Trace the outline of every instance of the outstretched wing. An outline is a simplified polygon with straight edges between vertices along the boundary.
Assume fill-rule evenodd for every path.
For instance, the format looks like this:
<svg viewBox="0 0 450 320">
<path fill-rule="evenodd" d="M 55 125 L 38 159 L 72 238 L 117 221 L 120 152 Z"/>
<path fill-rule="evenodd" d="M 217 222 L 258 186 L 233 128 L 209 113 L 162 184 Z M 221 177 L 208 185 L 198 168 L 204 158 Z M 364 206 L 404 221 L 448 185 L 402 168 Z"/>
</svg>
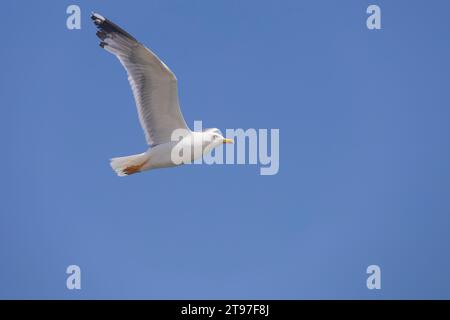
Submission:
<svg viewBox="0 0 450 320">
<path fill-rule="evenodd" d="M 177 80 L 175 76 L 167 66 L 151 51 L 140 43 L 128 33 L 112 22 L 98 14 L 93 13 L 91 17 L 98 29 L 97 36 L 101 39 L 100 46 L 115 55 L 126 69 L 135 100 L 141 125 L 144 130 L 148 144 L 152 146 L 171 141 L 172 132 L 177 129 L 184 129 L 189 130 L 180 110 L 178 96 Z"/>
</svg>

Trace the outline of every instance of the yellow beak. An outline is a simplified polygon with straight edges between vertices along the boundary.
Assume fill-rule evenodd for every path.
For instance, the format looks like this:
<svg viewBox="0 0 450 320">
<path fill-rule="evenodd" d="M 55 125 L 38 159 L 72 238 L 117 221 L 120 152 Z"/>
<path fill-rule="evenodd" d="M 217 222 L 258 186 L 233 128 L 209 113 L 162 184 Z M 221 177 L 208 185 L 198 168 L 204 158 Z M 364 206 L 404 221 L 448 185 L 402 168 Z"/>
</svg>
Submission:
<svg viewBox="0 0 450 320">
<path fill-rule="evenodd" d="M 224 144 L 233 144 L 234 143 L 233 139 L 224 138 L 223 141 Z"/>
</svg>

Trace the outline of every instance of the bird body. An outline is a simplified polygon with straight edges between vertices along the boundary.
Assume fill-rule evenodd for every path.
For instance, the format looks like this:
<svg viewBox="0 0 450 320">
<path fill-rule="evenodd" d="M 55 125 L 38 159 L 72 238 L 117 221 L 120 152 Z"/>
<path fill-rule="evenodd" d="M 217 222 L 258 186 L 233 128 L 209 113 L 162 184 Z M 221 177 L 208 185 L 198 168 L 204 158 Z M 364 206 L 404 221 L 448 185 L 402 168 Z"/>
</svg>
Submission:
<svg viewBox="0 0 450 320">
<path fill-rule="evenodd" d="M 146 152 L 135 155 L 115 158 L 111 159 L 111 166 L 119 176 L 124 176 L 152 169 L 172 167 L 183 164 L 192 163 L 216 147 L 224 143 L 212 133 L 207 131 L 203 132 L 191 132 L 178 141 L 173 141 L 157 145 L 148 149 Z M 187 152 L 187 155 L 182 153 Z M 177 163 L 176 159 L 180 160 Z"/>
<path fill-rule="evenodd" d="M 218 129 L 210 129 L 199 132 L 192 132 L 187 126 L 179 107 L 177 78 L 171 70 L 150 50 L 137 41 L 133 36 L 112 22 L 97 13 L 93 13 L 91 17 L 98 29 L 97 34 L 101 41 L 100 46 L 117 57 L 128 73 L 128 78 L 136 104 L 139 118 L 141 125 L 144 130 L 147 142 L 150 147 L 146 152 L 135 155 L 111 159 L 111 167 L 120 176 L 124 176 L 147 170 L 174 166 L 192 162 L 222 143 L 232 143 L 232 140 L 224 138 Z M 173 136 L 178 132 L 178 137 Z"/>
</svg>

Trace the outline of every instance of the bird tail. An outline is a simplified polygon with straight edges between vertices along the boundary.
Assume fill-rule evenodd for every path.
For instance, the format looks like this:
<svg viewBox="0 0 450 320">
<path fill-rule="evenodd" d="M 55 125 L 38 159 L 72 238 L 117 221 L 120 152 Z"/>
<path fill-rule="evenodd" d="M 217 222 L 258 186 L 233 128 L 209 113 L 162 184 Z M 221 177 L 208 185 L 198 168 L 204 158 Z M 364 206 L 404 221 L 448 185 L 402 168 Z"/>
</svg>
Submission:
<svg viewBox="0 0 450 320">
<path fill-rule="evenodd" d="M 112 158 L 110 161 L 111 168 L 117 173 L 118 176 L 125 176 L 140 172 L 142 168 L 148 161 L 148 157 L 147 153 L 143 153 L 129 156 Z"/>
</svg>

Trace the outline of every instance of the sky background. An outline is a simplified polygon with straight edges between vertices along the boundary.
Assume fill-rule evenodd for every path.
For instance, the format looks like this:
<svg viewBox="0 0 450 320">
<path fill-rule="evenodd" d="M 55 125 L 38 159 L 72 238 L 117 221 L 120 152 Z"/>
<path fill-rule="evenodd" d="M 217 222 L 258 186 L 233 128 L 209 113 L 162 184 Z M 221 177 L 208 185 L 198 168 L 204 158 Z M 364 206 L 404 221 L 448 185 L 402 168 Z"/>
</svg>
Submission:
<svg viewBox="0 0 450 320">
<path fill-rule="evenodd" d="M 173 299 L 450 298 L 450 72 L 449 1 L 331 1 L 234 1 L 71 1 L 8 1 L 1 3 L 0 20 L 2 31 L 0 86 L 0 141 L 1 145 L 0 212 L 0 298 L 80 298 Z M 143 152 L 146 146 L 124 70 L 114 57 L 100 48 L 88 14 L 92 11 L 102 13 L 155 51 L 178 76 L 182 110 L 189 126 L 201 119 L 205 128 L 280 128 L 280 170 L 276 176 L 261 176 L 257 165 L 199 165 L 152 171 L 124 178 L 117 177 L 109 166 L 109 158 Z M 82 267 L 82 290 L 67 290 L 65 268 L 73 263 Z M 371 31 L 366 28 L 367 5 L 378 4 L 382 11 L 382 31 Z M 373 263 L 382 267 L 382 290 L 366 289 L 366 268 Z M 82 30 L 66 29 L 66 7 L 77 3 L 82 9 Z"/>
</svg>

